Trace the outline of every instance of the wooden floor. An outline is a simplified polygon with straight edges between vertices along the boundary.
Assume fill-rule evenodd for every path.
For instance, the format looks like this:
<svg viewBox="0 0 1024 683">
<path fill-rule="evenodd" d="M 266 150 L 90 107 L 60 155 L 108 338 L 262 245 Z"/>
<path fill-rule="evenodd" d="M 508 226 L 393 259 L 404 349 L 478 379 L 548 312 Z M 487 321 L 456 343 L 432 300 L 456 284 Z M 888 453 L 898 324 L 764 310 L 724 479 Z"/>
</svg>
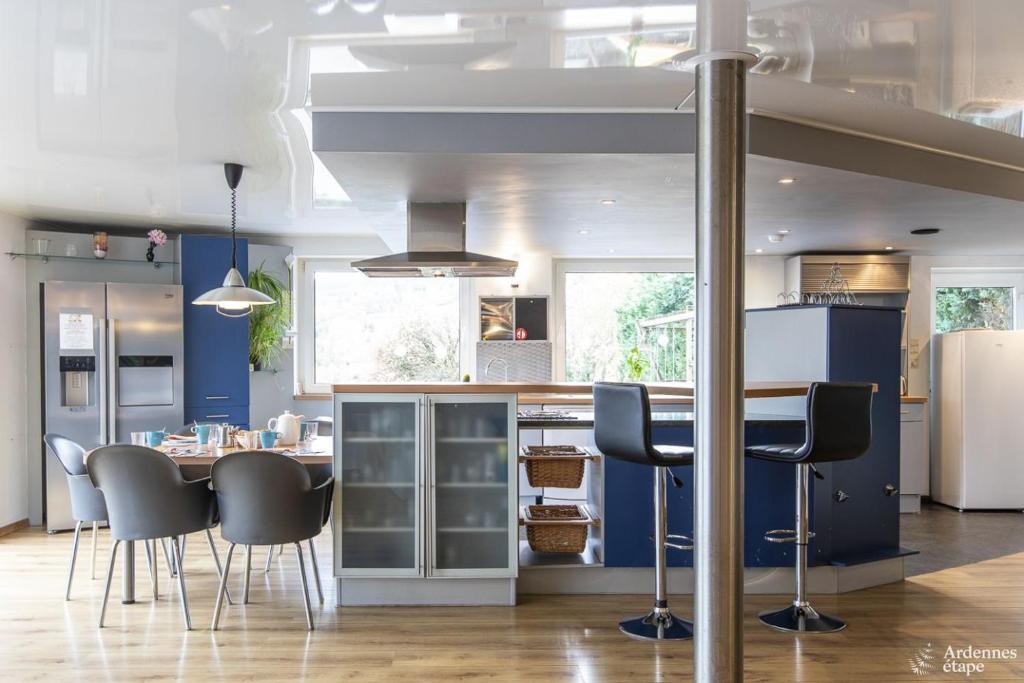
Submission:
<svg viewBox="0 0 1024 683">
<path fill-rule="evenodd" d="M 288 680 L 317 679 L 337 681 L 628 681 L 632 683 L 684 679 L 692 676 L 692 643 L 656 644 L 631 640 L 617 632 L 617 619 L 645 611 L 649 596 L 526 597 L 514 608 L 334 608 L 331 581 L 325 583 L 326 605 L 315 608 L 316 632 L 306 633 L 294 553 L 275 561 L 270 575 L 262 572 L 265 550 L 255 552 L 251 604 L 226 608 L 220 632 L 209 631 L 216 583 L 212 560 L 201 535 L 191 537 L 185 562 L 195 631 L 183 631 L 177 595 L 162 565 L 160 600 L 153 603 L 143 553 L 138 557 L 138 604 L 120 605 L 118 567 L 105 629 L 96 629 L 103 581 L 89 579 L 89 544 L 84 537 L 71 602 L 62 600 L 71 536 L 50 536 L 33 528 L 0 539 L 0 680 Z M 1024 680 L 1024 553 L 918 576 L 899 584 L 816 599 L 817 607 L 846 617 L 850 626 L 839 634 L 795 637 L 759 625 L 757 611 L 786 604 L 787 597 L 749 597 L 746 608 L 746 678 L 750 681 L 880 681 L 923 680 L 911 670 L 910 660 L 930 645 L 935 671 L 924 680 Z M 984 671 L 970 676 L 942 673 L 942 655 L 948 647 L 1018 648 L 1019 660 L 986 662 Z M 325 577 L 330 574 L 330 539 L 325 534 L 318 542 Z M 682 595 L 673 602 L 679 614 L 691 614 L 691 599 Z M 97 575 L 102 575 L 109 545 L 102 533 Z M 233 572 L 235 590 L 240 592 L 240 573 Z"/>
</svg>

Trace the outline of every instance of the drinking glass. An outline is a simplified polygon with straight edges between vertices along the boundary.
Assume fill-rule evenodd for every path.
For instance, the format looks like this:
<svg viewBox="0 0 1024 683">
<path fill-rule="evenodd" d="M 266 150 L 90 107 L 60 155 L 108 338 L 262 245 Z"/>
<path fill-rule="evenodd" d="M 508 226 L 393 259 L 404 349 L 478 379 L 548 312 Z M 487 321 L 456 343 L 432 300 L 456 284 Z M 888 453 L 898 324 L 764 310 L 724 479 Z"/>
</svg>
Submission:
<svg viewBox="0 0 1024 683">
<path fill-rule="evenodd" d="M 131 444 L 138 446 L 147 446 L 147 437 L 146 432 L 131 432 Z"/>
</svg>

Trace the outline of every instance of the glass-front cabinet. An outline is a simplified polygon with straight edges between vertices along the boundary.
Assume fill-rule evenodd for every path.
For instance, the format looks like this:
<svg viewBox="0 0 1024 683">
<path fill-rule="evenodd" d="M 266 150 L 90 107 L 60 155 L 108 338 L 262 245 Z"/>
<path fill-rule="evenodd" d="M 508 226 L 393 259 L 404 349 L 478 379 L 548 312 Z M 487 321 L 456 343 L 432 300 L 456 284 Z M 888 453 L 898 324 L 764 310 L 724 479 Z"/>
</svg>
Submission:
<svg viewBox="0 0 1024 683">
<path fill-rule="evenodd" d="M 335 397 L 335 500 L 334 504 L 335 576 L 343 577 L 459 577 L 492 578 L 516 576 L 517 556 L 516 395 L 478 394 L 340 394 Z"/>
<path fill-rule="evenodd" d="M 422 569 L 422 545 L 419 541 L 422 523 L 422 396 L 381 394 L 338 397 L 335 415 L 335 474 L 336 482 L 334 515 L 335 549 L 335 566 L 337 576 L 418 576 Z"/>
<path fill-rule="evenodd" d="M 502 396 L 480 395 L 436 396 L 428 397 L 429 418 L 430 492 L 428 510 L 429 527 L 428 550 L 430 573 L 435 576 L 514 576 L 517 542 L 515 424 L 515 403 Z"/>
</svg>

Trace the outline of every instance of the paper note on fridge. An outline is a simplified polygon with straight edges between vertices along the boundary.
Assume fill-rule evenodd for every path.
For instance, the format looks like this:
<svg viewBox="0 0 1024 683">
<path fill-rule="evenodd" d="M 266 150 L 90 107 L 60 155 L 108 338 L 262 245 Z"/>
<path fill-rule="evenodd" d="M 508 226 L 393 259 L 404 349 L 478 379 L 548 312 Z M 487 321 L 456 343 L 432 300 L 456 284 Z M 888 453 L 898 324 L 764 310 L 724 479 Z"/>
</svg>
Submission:
<svg viewBox="0 0 1024 683">
<path fill-rule="evenodd" d="M 61 350 L 93 350 L 93 315 L 89 313 L 59 313 L 59 345 Z"/>
</svg>

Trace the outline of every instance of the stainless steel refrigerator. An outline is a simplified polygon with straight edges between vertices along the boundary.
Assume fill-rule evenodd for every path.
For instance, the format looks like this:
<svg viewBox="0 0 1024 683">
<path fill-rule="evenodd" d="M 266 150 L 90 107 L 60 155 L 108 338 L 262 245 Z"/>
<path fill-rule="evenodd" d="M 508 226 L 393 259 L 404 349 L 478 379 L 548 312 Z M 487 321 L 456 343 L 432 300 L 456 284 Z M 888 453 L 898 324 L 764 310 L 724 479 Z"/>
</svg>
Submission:
<svg viewBox="0 0 1024 683">
<path fill-rule="evenodd" d="M 62 434 L 89 449 L 111 443 L 129 443 L 131 431 L 176 430 L 183 425 L 183 356 L 182 289 L 180 285 L 99 283 L 50 281 L 41 285 L 41 320 L 44 432 Z M 73 528 L 67 485 L 61 464 L 43 446 L 44 494 L 47 529 L 51 532 Z"/>
</svg>

